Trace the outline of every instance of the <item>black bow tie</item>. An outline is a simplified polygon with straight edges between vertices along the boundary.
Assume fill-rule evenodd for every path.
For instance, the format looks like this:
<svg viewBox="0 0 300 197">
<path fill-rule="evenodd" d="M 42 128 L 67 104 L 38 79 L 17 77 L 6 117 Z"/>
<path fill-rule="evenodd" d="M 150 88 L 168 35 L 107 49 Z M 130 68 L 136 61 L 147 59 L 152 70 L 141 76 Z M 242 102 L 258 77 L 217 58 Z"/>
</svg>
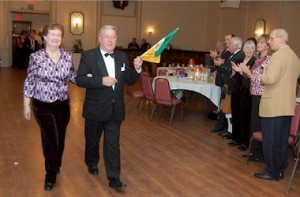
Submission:
<svg viewBox="0 0 300 197">
<path fill-rule="evenodd" d="M 110 56 L 113 58 L 114 58 L 115 54 L 113 53 L 107 53 L 106 52 L 105 57 Z"/>
</svg>

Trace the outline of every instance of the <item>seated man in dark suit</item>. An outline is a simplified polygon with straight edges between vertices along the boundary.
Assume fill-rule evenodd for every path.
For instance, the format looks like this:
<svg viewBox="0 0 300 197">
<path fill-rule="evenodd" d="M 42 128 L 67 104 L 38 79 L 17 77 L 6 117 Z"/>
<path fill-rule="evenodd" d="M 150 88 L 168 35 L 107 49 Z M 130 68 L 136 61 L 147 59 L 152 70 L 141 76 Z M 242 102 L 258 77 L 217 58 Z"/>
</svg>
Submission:
<svg viewBox="0 0 300 197">
<path fill-rule="evenodd" d="M 144 39 L 142 39 L 141 44 L 141 50 L 145 51 L 151 48 L 151 45 Z"/>
<path fill-rule="evenodd" d="M 128 49 L 139 49 L 139 46 L 136 41 L 136 38 L 132 38 L 132 40 L 128 45 Z"/>
</svg>

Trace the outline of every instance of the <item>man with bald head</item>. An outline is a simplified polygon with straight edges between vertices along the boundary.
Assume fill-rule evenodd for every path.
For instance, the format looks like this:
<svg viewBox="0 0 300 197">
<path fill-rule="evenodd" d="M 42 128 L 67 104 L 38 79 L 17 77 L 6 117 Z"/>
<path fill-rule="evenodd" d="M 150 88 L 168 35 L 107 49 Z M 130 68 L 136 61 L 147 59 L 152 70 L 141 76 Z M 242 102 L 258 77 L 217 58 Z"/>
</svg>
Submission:
<svg viewBox="0 0 300 197">
<path fill-rule="evenodd" d="M 300 63 L 299 59 L 292 49 L 287 45 L 288 37 L 288 33 L 283 29 L 274 29 L 271 33 L 268 41 L 272 50 L 275 51 L 271 58 L 267 68 L 262 71 L 261 82 L 264 86 L 264 90 L 261 99 L 259 112 L 262 122 L 262 127 L 263 149 L 264 159 L 266 164 L 265 169 L 262 173 L 254 173 L 255 177 L 267 180 L 278 180 L 283 178 L 283 174 L 288 164 L 288 140 L 292 116 L 294 116 L 295 111 L 296 87 L 297 79 L 300 73 Z"/>
<path fill-rule="evenodd" d="M 221 87 L 221 89 L 224 85 L 224 75 L 222 70 L 224 70 L 219 66 L 223 63 L 229 60 L 232 54 L 229 50 L 230 43 L 231 39 L 234 35 L 230 33 L 226 34 L 224 38 L 224 42 L 217 42 L 216 46 L 216 50 L 210 52 L 210 56 L 214 59 L 212 61 L 217 60 L 217 66 L 213 61 L 214 66 L 212 67 L 214 67 L 211 72 L 217 71 L 216 75 L 215 84 L 216 85 Z M 215 133 L 217 132 L 222 134 L 226 134 L 229 139 L 230 137 L 225 130 L 227 130 L 228 124 L 224 113 L 223 113 L 221 109 L 218 113 L 217 123 L 212 130 L 211 128 L 211 132 Z M 221 94 L 221 98 L 220 100 L 225 96 Z M 224 48 L 225 45 L 225 50 Z M 222 52 L 220 51 L 223 50 Z"/>
</svg>

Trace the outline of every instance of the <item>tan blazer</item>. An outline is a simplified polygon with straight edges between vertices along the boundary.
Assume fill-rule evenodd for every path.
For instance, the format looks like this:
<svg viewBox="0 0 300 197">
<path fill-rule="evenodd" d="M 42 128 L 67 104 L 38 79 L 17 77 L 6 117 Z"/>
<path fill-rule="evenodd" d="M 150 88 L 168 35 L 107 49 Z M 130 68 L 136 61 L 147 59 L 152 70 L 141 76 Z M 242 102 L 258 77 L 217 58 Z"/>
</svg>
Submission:
<svg viewBox="0 0 300 197">
<path fill-rule="evenodd" d="M 295 107 L 296 103 L 296 87 L 297 79 L 300 73 L 300 63 L 299 59 L 296 54 L 292 51 L 288 45 L 283 45 L 278 51 L 273 54 L 267 67 L 264 71 L 261 76 L 261 82 L 264 86 L 264 90 L 261 99 L 259 111 L 259 115 L 262 117 L 293 116 L 294 114 Z"/>
</svg>

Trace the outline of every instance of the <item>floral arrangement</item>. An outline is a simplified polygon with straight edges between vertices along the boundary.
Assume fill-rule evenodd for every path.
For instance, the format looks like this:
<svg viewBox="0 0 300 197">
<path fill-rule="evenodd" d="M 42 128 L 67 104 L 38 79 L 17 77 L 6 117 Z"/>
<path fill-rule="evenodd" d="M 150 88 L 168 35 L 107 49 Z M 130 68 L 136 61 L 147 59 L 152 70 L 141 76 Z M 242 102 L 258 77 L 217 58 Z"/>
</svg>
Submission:
<svg viewBox="0 0 300 197">
<path fill-rule="evenodd" d="M 82 40 L 80 39 L 75 39 L 75 41 L 73 43 L 73 48 L 72 49 L 74 53 L 82 53 L 84 51 L 82 45 Z"/>
</svg>

